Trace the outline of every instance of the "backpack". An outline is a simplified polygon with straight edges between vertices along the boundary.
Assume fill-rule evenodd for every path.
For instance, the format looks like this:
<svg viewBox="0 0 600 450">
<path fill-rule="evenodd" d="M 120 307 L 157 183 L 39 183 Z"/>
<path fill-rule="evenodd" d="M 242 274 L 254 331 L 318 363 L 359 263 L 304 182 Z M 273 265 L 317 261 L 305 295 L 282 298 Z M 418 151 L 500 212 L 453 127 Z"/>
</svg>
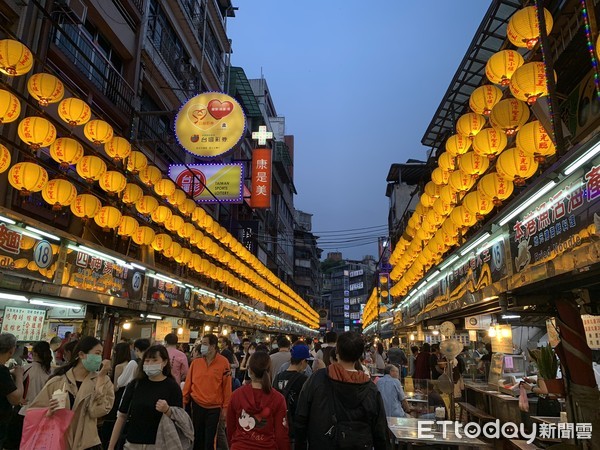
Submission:
<svg viewBox="0 0 600 450">
<path fill-rule="evenodd" d="M 298 380 L 305 375 L 301 372 L 294 372 L 288 380 L 284 388 L 280 390 L 275 384 L 275 388 L 284 396 L 286 402 L 287 412 L 287 419 L 291 436 L 293 429 L 293 420 L 295 413 L 297 399 L 296 394 L 292 389 Z"/>
</svg>

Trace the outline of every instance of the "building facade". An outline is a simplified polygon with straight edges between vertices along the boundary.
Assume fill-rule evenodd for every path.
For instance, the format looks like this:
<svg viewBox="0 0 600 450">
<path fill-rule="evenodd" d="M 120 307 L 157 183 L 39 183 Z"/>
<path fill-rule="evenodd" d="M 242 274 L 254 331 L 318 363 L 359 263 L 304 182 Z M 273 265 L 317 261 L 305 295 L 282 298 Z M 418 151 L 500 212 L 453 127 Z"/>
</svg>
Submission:
<svg viewBox="0 0 600 450">
<path fill-rule="evenodd" d="M 322 308 L 321 287 L 320 259 L 322 251 L 317 245 L 317 239 L 319 238 L 312 233 L 312 214 L 297 210 L 295 212 L 294 239 L 294 281 L 297 291 L 303 298 L 307 299 L 313 308 Z"/>
</svg>

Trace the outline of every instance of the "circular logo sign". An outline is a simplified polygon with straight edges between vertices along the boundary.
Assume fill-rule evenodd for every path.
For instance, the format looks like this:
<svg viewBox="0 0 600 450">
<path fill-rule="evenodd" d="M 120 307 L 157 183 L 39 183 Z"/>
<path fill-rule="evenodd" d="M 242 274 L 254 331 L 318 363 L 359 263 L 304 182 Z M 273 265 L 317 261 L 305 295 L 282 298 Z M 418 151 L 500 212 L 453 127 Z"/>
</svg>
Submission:
<svg viewBox="0 0 600 450">
<path fill-rule="evenodd" d="M 206 177 L 203 172 L 195 168 L 191 168 L 184 171 L 180 173 L 175 181 L 177 185 L 181 187 L 183 191 L 195 199 L 198 196 L 204 191 L 206 184 Z"/>
<path fill-rule="evenodd" d="M 53 253 L 51 245 L 48 241 L 42 240 L 36 244 L 33 253 L 33 258 L 35 263 L 39 267 L 43 269 L 48 268 L 52 264 L 53 260 Z"/>
<path fill-rule="evenodd" d="M 207 92 L 194 97 L 183 105 L 175 120 L 175 132 L 181 146 L 192 154 L 201 157 L 215 157 L 227 152 L 242 138 L 245 130 L 245 116 L 239 103 L 233 98 L 225 94 L 214 92 Z"/>
</svg>

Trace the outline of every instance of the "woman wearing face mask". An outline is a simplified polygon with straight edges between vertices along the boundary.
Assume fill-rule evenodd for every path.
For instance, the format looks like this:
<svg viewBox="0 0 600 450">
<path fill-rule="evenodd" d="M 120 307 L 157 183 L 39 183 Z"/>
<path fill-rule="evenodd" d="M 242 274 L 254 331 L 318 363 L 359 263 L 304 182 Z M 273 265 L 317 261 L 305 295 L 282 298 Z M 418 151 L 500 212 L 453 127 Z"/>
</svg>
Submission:
<svg viewBox="0 0 600 450">
<path fill-rule="evenodd" d="M 51 398 L 55 391 L 66 390 L 67 394 L 65 403 L 67 408 L 74 411 L 74 416 L 69 427 L 67 439 L 68 448 L 74 450 L 101 449 L 101 441 L 98 434 L 97 425 L 97 419 L 106 415 L 110 410 L 114 401 L 114 388 L 108 376 L 110 368 L 110 360 L 102 360 L 102 353 L 103 347 L 98 339 L 89 336 L 81 339 L 75 348 L 70 362 L 59 368 L 49 380 L 28 408 L 48 408 L 51 415 L 60 408 L 59 400 Z"/>
<path fill-rule="evenodd" d="M 247 366 L 251 355 L 255 353 L 257 344 L 253 342 L 248 346 L 248 350 L 245 353 L 240 363 L 239 371 L 241 372 L 241 376 L 240 377 L 242 381 L 247 378 Z"/>
<path fill-rule="evenodd" d="M 171 368 L 167 349 L 161 345 L 153 345 L 144 352 L 136 379 L 128 385 L 123 396 L 108 449 L 114 450 L 125 422 L 129 419 L 126 437 L 125 450 L 143 449 L 147 445 L 155 445 L 157 441 L 157 435 L 163 414 L 175 421 L 172 408 L 183 408 L 183 401 L 181 389 L 171 374 Z M 190 431 L 193 438 L 193 430 L 190 423 Z"/>
</svg>

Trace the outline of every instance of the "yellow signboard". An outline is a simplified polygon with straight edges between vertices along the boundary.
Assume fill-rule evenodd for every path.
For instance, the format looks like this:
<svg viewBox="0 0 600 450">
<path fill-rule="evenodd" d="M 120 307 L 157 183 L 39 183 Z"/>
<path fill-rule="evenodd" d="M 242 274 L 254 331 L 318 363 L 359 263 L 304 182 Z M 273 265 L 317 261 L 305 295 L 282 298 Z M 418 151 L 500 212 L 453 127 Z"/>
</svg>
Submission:
<svg viewBox="0 0 600 450">
<path fill-rule="evenodd" d="M 243 203 L 243 188 L 244 172 L 242 163 L 231 163 L 229 164 L 203 164 L 181 165 L 171 165 L 169 169 L 169 176 L 179 187 L 196 201 L 200 203 L 210 203 L 218 202 Z"/>
<path fill-rule="evenodd" d="M 207 92 L 194 97 L 183 105 L 175 120 L 175 132 L 181 146 L 194 155 L 201 157 L 215 157 L 227 152 L 242 138 L 245 130 L 245 117 L 241 105 L 233 98 L 225 94 L 214 92 Z"/>
</svg>

